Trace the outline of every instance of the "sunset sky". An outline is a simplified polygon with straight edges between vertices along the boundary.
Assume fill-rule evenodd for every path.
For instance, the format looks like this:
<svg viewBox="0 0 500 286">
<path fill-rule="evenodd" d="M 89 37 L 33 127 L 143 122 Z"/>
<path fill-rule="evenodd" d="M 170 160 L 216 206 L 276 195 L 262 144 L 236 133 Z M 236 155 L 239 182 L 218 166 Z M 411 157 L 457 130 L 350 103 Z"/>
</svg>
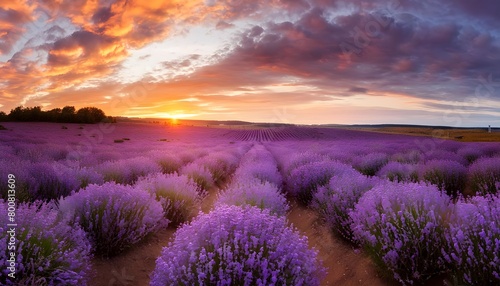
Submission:
<svg viewBox="0 0 500 286">
<path fill-rule="evenodd" d="M 389 1 L 297 0 L 177 0 L 171 1 L 149 0 L 48 0 L 44 1 L 0 0 L 0 110 L 7 112 L 17 106 L 43 106 L 45 110 L 70 105 L 77 107 L 95 106 L 104 110 L 107 115 L 138 117 L 165 117 L 309 124 L 324 123 L 354 124 L 361 123 L 399 123 L 459 126 L 500 126 L 500 0 L 393 0 Z"/>
</svg>

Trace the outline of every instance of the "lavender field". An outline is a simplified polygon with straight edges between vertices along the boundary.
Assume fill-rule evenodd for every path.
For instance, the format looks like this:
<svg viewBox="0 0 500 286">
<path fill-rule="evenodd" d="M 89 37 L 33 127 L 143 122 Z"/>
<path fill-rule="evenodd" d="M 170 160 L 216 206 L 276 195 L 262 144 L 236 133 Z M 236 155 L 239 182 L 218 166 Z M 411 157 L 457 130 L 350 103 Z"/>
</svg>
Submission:
<svg viewBox="0 0 500 286">
<path fill-rule="evenodd" d="M 286 127 L 245 129 L 133 123 L 99 124 L 13 123 L 2 123 L 6 130 L 0 130 L 0 188 L 1 192 L 0 243 L 1 285 L 395 285 L 499 285 L 500 279 L 500 143 L 469 143 L 426 137 L 375 133 L 332 128 Z M 16 242 L 10 245 L 9 215 L 15 205 Z M 9 266 L 16 266 L 16 278 L 9 276 Z M 9 260 L 12 249 L 16 251 L 15 262 Z"/>
</svg>

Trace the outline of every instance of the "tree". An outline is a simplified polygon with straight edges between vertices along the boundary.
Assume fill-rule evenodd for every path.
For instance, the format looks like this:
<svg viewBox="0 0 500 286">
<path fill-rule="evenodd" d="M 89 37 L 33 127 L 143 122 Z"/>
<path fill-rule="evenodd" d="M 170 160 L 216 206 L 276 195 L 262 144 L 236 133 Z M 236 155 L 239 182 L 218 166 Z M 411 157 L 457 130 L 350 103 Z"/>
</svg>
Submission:
<svg viewBox="0 0 500 286">
<path fill-rule="evenodd" d="M 43 113 L 41 109 L 41 106 L 34 106 L 36 107 L 28 108 L 27 109 L 27 121 L 43 121 Z"/>
<path fill-rule="evenodd" d="M 19 106 L 11 110 L 8 116 L 10 120 L 15 121 L 23 121 L 23 118 L 24 110 L 23 106 Z"/>
<path fill-rule="evenodd" d="M 116 119 L 111 117 L 107 117 L 101 109 L 94 107 L 88 107 L 82 108 L 75 112 L 75 106 L 65 106 L 63 109 L 55 108 L 48 111 L 42 111 L 41 106 L 29 107 L 18 106 L 10 111 L 9 116 L 2 112 L 0 112 L 0 121 L 19 121 L 24 122 L 28 121 L 35 122 L 53 122 L 76 123 L 97 123 L 105 121 L 108 122 L 116 122 Z"/>
<path fill-rule="evenodd" d="M 74 106 L 65 106 L 61 111 L 61 122 L 69 123 L 74 122 L 76 121 L 75 110 L 76 110 Z"/>
<path fill-rule="evenodd" d="M 6 113 L 2 111 L 0 111 L 0 122 L 4 122 L 8 120 L 8 117 Z"/>
<path fill-rule="evenodd" d="M 78 122 L 83 123 L 97 123 L 103 121 L 106 117 L 105 113 L 100 109 L 93 107 L 85 107 L 78 110 L 76 115 L 77 117 Z"/>
<path fill-rule="evenodd" d="M 62 110 L 59 108 L 55 108 L 46 112 L 45 111 L 44 121 L 55 122 L 61 122 Z"/>
</svg>

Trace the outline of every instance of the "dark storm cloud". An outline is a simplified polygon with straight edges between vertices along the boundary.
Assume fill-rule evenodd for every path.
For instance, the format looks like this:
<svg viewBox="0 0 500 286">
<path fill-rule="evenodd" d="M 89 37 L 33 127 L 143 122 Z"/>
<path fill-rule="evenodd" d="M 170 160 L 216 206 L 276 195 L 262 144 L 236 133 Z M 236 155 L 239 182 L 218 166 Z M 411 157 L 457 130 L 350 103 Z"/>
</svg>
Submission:
<svg viewBox="0 0 500 286">
<path fill-rule="evenodd" d="M 331 18 L 327 10 L 316 8 L 309 11 L 293 22 L 271 22 L 266 25 L 256 26 L 243 33 L 237 46 L 229 56 L 219 64 L 222 66 L 250 66 L 258 70 L 271 72 L 277 75 L 291 75 L 310 80 L 323 87 L 352 86 L 357 81 L 366 81 L 376 89 L 397 92 L 412 91 L 410 95 L 441 99 L 448 97 L 459 99 L 475 88 L 474 86 L 465 87 L 482 75 L 500 76 L 497 69 L 500 64 L 500 47 L 497 33 L 470 25 L 465 22 L 433 21 L 407 13 L 395 14 L 391 17 L 374 12 L 369 13 L 360 11 Z M 400 90 L 403 85 L 406 90 Z"/>
</svg>

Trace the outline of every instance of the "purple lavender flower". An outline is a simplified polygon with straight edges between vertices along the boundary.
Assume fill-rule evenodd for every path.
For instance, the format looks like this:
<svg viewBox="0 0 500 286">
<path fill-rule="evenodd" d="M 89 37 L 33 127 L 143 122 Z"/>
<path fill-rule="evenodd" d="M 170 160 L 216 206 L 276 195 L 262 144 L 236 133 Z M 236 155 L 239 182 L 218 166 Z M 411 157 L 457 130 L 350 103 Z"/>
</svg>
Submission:
<svg viewBox="0 0 500 286">
<path fill-rule="evenodd" d="M 308 151 L 303 153 L 294 153 L 290 154 L 284 153 L 281 157 L 283 161 L 283 166 L 284 174 L 288 175 L 295 169 L 299 167 L 304 165 L 327 160 L 329 158 L 323 155 Z"/>
<path fill-rule="evenodd" d="M 256 178 L 264 182 L 270 182 L 279 187 L 283 184 L 283 179 L 278 169 L 276 161 L 272 155 L 264 146 L 260 145 L 256 145 L 249 151 L 245 155 L 242 159 L 239 166 L 234 174 L 234 178 L 237 178 L 237 180 L 250 179 Z"/>
<path fill-rule="evenodd" d="M 417 165 L 413 164 L 409 164 L 397 162 L 390 162 L 383 167 L 378 171 L 377 175 L 382 178 L 388 179 L 388 180 L 396 182 L 418 182 L 418 174 Z"/>
<path fill-rule="evenodd" d="M 31 163 L 26 161 L 16 160 L 7 160 L 3 158 L 0 161 L 0 178 L 7 178 L 9 174 L 13 174 L 16 178 L 16 182 L 15 186 L 16 192 L 16 200 L 19 202 L 27 202 L 34 201 L 30 187 L 33 182 L 33 178 L 29 175 L 28 169 Z M 8 184 L 4 183 L 0 185 L 0 199 L 7 199 L 7 194 L 9 189 Z"/>
<path fill-rule="evenodd" d="M 75 176 L 69 175 L 57 168 L 58 165 L 53 163 L 34 163 L 27 167 L 30 176 L 29 185 L 29 190 L 31 199 L 30 201 L 40 200 L 47 201 L 53 200 L 70 195 L 72 191 L 78 189 L 80 185 Z"/>
<path fill-rule="evenodd" d="M 388 155 L 384 153 L 370 153 L 368 154 L 359 156 L 353 159 L 353 167 L 360 172 L 365 175 L 370 176 L 374 176 L 388 161 Z"/>
<path fill-rule="evenodd" d="M 391 157 L 391 160 L 405 164 L 416 164 L 420 162 L 422 155 L 420 151 L 416 150 L 405 150 L 404 152 L 400 153 L 393 154 Z"/>
<path fill-rule="evenodd" d="M 21 161 L 17 160 L 9 161 L 0 160 L 0 176 L 6 178 L 8 174 L 14 174 L 16 177 L 16 197 L 19 202 L 33 202 L 37 200 L 50 201 L 69 195 L 74 190 L 78 189 L 80 184 L 75 176 L 73 175 L 72 170 L 66 168 L 62 169 L 64 166 L 56 162 L 36 163 L 25 161 Z M 6 198 L 7 188 L 7 184 L 0 184 L 1 198 Z"/>
<path fill-rule="evenodd" d="M 161 172 L 160 166 L 151 159 L 144 157 L 134 157 L 136 158 L 125 159 L 117 161 L 109 161 L 102 164 L 98 166 L 98 169 L 103 176 L 105 181 L 108 182 L 113 181 L 117 183 L 124 184 L 133 184 L 139 177 L 144 176 L 155 173 Z"/>
<path fill-rule="evenodd" d="M 446 246 L 442 251 L 444 260 L 452 271 L 453 276 L 461 283 L 468 285 L 496 285 L 500 284 L 500 195 L 484 197 L 480 196 L 474 197 L 467 201 L 462 200 L 456 203 L 454 218 L 450 221 L 450 231 Z"/>
<path fill-rule="evenodd" d="M 351 228 L 352 221 L 349 215 L 363 194 L 374 186 L 378 180 L 374 178 L 369 178 L 355 171 L 333 176 L 330 180 L 328 185 L 319 188 L 315 194 L 311 205 L 319 214 L 333 232 L 339 234 L 348 241 L 355 242 Z"/>
<path fill-rule="evenodd" d="M 351 215 L 352 223 L 351 227 L 355 238 L 363 244 L 367 252 L 378 266 L 384 271 L 391 274 L 395 279 L 404 284 L 411 284 L 425 281 L 434 275 L 438 274 L 444 270 L 441 258 L 441 250 L 446 244 L 446 232 L 448 217 L 450 210 L 450 198 L 445 194 L 439 191 L 436 186 L 412 183 L 383 183 L 366 192 L 359 201 Z"/>
<path fill-rule="evenodd" d="M 421 178 L 425 181 L 435 185 L 442 191 L 445 191 L 449 196 L 456 197 L 464 191 L 467 178 L 467 169 L 458 162 L 449 160 L 432 160 L 425 163 L 425 165 L 421 166 L 420 173 Z"/>
<path fill-rule="evenodd" d="M 239 206 L 248 205 L 257 207 L 261 209 L 267 209 L 272 213 L 280 216 L 285 215 L 289 209 L 289 206 L 285 197 L 275 185 L 266 181 L 261 181 L 257 179 L 245 178 L 232 183 L 229 188 L 219 194 L 217 199 L 216 206 L 225 204 L 228 205 L 235 205 Z"/>
<path fill-rule="evenodd" d="M 269 182 L 277 186 L 281 186 L 283 183 L 282 177 L 277 168 L 276 163 L 268 162 L 256 161 L 249 163 L 243 164 L 235 171 L 234 177 L 239 178 L 256 178 L 263 182 Z"/>
<path fill-rule="evenodd" d="M 457 151 L 457 154 L 462 157 L 466 160 L 468 164 L 471 164 L 478 159 L 483 155 L 483 153 L 479 147 L 480 146 L 473 143 L 469 143 L 468 145 L 462 148 Z"/>
<path fill-rule="evenodd" d="M 156 198 L 162 205 L 165 217 L 170 221 L 171 225 L 176 226 L 189 220 L 195 216 L 201 209 L 200 202 L 206 193 L 199 194 L 197 185 L 193 182 L 185 175 L 170 174 L 166 175 L 160 173 L 142 178 L 135 184 L 136 188 L 147 191 L 154 195 Z"/>
<path fill-rule="evenodd" d="M 211 172 L 204 166 L 196 162 L 192 162 L 183 167 L 180 171 L 180 174 L 186 175 L 192 180 L 196 183 L 201 191 L 205 190 L 205 191 L 209 189 L 215 185 Z"/>
<path fill-rule="evenodd" d="M 163 173 L 166 174 L 174 173 L 179 171 L 183 164 L 182 159 L 178 156 L 172 153 L 157 153 L 156 156 L 156 161 L 160 166 Z"/>
<path fill-rule="evenodd" d="M 493 158 L 483 158 L 478 160 L 469 167 L 469 181 L 472 189 L 477 195 L 494 194 L 498 193 L 498 189 L 496 185 L 500 180 L 500 157 L 495 157 Z"/>
<path fill-rule="evenodd" d="M 215 184 L 219 185 L 230 175 L 235 171 L 239 163 L 239 157 L 226 151 L 221 152 L 213 153 L 206 156 L 196 162 L 206 167 L 211 174 Z"/>
<path fill-rule="evenodd" d="M 96 254 L 107 256 L 116 254 L 133 244 L 139 241 L 149 233 L 168 223 L 163 218 L 163 210 L 161 204 L 148 192 L 131 187 L 112 183 L 106 183 L 102 185 L 91 185 L 70 196 L 63 199 L 59 202 L 60 211 L 69 218 L 71 222 L 79 224 L 87 233 L 94 247 Z"/>
<path fill-rule="evenodd" d="M 443 160 L 452 161 L 458 162 L 459 164 L 466 165 L 468 164 L 468 160 L 462 156 L 452 151 L 452 149 L 447 149 L 445 145 L 440 145 L 440 148 L 429 153 L 425 153 L 425 162 L 430 161 L 439 161 Z"/>
<path fill-rule="evenodd" d="M 286 188 L 291 195 L 297 197 L 301 203 L 307 205 L 311 202 L 312 198 L 318 187 L 322 186 L 327 184 L 332 176 L 347 172 L 352 172 L 354 171 L 351 166 L 335 161 L 325 160 L 324 161 L 314 162 L 300 166 L 292 170 L 286 179 Z"/>
<path fill-rule="evenodd" d="M 0 240 L 0 265 L 2 265 L 0 280 L 0 285 L 86 285 L 90 270 L 91 246 L 83 230 L 74 225 L 69 225 L 67 221 L 58 216 L 58 212 L 52 206 L 38 202 L 30 205 L 22 204 L 17 206 L 15 219 L 17 224 L 15 250 L 16 255 L 15 268 L 16 272 L 14 280 L 8 276 L 10 263 L 8 259 L 12 250 L 7 248 L 10 237 L 8 224 L 7 207 L 7 202 L 0 201 Z"/>
<path fill-rule="evenodd" d="M 289 227 L 284 217 L 278 217 L 254 207 L 221 206 L 207 214 L 201 214 L 189 224 L 181 226 L 177 231 L 173 242 L 163 249 L 162 254 L 156 261 L 156 267 L 151 276 L 151 286 L 170 285 L 319 285 L 324 272 L 323 268 L 318 265 L 316 251 L 308 249 L 307 238 L 302 236 L 295 230 Z"/>
</svg>

